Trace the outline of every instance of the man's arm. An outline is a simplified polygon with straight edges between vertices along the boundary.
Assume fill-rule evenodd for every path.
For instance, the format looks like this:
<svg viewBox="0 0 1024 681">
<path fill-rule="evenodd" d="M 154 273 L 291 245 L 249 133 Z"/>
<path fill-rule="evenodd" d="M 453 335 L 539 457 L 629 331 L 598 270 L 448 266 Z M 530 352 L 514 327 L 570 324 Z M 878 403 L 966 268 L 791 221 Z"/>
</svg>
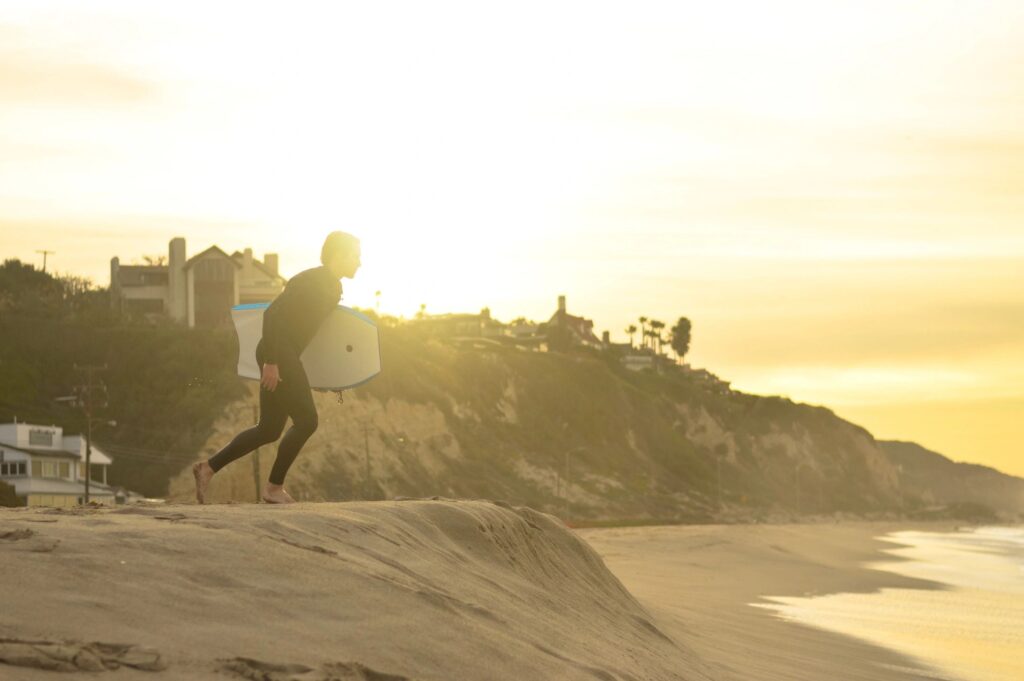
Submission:
<svg viewBox="0 0 1024 681">
<path fill-rule="evenodd" d="M 274 309 L 272 305 L 264 310 L 262 325 L 263 355 L 266 364 L 277 364 L 278 352 L 277 326 L 274 322 Z"/>
<path fill-rule="evenodd" d="M 295 277 L 264 311 L 262 327 L 263 349 L 263 355 L 266 364 L 277 364 L 280 356 L 284 328 L 287 326 L 290 310 L 297 307 L 301 308 L 302 304 L 301 299 L 310 293 L 302 280 Z"/>
</svg>

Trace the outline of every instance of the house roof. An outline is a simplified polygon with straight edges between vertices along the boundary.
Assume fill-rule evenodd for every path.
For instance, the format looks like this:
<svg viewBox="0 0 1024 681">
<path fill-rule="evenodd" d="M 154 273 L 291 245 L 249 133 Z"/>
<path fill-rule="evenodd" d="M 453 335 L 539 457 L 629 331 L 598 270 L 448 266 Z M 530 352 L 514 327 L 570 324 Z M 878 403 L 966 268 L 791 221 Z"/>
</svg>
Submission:
<svg viewBox="0 0 1024 681">
<path fill-rule="evenodd" d="M 119 265 L 118 270 L 139 271 L 148 271 L 163 272 L 168 270 L 168 265 Z"/>
<path fill-rule="evenodd" d="M 78 454 L 61 449 L 52 449 L 30 448 L 20 447 L 6 443 L 0 442 L 0 447 L 8 448 L 35 456 L 44 456 L 62 458 L 80 459 Z"/>
<path fill-rule="evenodd" d="M 242 265 L 221 249 L 215 245 L 213 245 L 188 259 L 185 263 L 183 269 L 188 269 L 204 256 L 210 253 L 218 254 L 220 255 L 236 266 L 234 267 L 241 269 Z"/>
<path fill-rule="evenodd" d="M 6 480 L 9 484 L 14 483 L 17 495 L 24 495 L 29 493 L 36 494 L 84 494 L 85 486 L 84 480 L 74 481 L 52 478 L 30 478 L 13 478 Z M 112 488 L 96 480 L 90 480 L 90 496 L 111 496 L 115 493 Z"/>
<path fill-rule="evenodd" d="M 497 326 L 507 326 L 500 321 L 480 313 L 442 313 L 434 315 L 428 315 L 422 318 L 411 320 L 421 322 L 466 322 L 481 321 L 484 325 Z"/>
<path fill-rule="evenodd" d="M 61 458 L 68 458 L 76 460 L 84 461 L 85 457 L 84 454 L 63 449 L 56 450 L 52 449 L 30 448 L 19 447 L 2 442 L 0 442 L 0 447 L 8 448 L 35 456 L 43 456 Z M 91 447 L 90 463 L 94 465 L 107 464 L 112 463 L 112 459 L 103 452 L 99 450 L 95 445 Z M 97 456 L 105 460 L 98 460 Z"/>
<path fill-rule="evenodd" d="M 253 266 L 260 270 L 265 274 L 270 277 L 279 279 L 283 281 L 287 281 L 282 275 L 275 273 L 271 270 L 263 263 L 254 257 L 252 261 Z M 236 250 L 236 251 L 232 253 L 230 257 L 234 259 L 240 259 L 244 258 L 244 253 Z"/>
<path fill-rule="evenodd" d="M 602 342 L 592 331 L 593 321 L 582 317 L 566 314 L 565 317 L 566 325 L 571 328 L 582 338 L 595 342 Z"/>
</svg>

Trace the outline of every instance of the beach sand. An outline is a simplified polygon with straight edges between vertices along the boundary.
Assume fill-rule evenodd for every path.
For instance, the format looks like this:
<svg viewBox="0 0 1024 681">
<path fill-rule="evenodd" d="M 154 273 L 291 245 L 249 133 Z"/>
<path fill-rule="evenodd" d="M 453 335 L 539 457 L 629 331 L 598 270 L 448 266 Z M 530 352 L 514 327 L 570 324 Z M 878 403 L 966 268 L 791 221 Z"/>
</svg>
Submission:
<svg viewBox="0 0 1024 681">
<path fill-rule="evenodd" d="M 601 554 L 606 565 L 652 615 L 660 628 L 673 638 L 686 641 L 720 681 L 799 681 L 892 680 L 942 678 L 922 663 L 892 651 L 837 634 L 780 619 L 770 610 L 747 605 L 754 602 L 767 603 L 761 596 L 807 596 L 841 592 L 868 592 L 883 588 L 945 588 L 935 583 L 862 567 L 863 561 L 900 560 L 880 550 L 898 545 L 875 538 L 897 530 L 954 531 L 961 523 L 947 521 L 925 522 L 902 521 L 868 522 L 845 521 L 774 525 L 754 524 L 585 529 L 574 530 Z"/>
<path fill-rule="evenodd" d="M 70 679 L 68 672 L 110 670 L 114 679 L 258 679 L 262 681 L 548 679 L 619 681 L 770 679 L 897 679 L 912 676 L 877 665 L 911 666 L 911 662 L 881 649 L 777 619 L 769 612 L 746 604 L 760 596 L 863 589 L 917 582 L 856 566 L 885 545 L 870 538 L 887 530 L 887 524 L 692 526 L 572 530 L 553 516 L 495 501 L 433 498 L 371 502 L 268 504 L 149 504 L 106 508 L 0 508 L 0 561 L 5 587 L 0 616 L 0 679 Z"/>
</svg>

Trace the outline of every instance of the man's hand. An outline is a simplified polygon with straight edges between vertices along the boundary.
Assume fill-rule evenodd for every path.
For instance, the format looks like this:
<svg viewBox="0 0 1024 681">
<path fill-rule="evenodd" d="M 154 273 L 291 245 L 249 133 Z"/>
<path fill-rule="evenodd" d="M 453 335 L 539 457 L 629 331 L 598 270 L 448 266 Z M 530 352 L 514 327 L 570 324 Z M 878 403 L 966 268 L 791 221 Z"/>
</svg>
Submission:
<svg viewBox="0 0 1024 681">
<path fill-rule="evenodd" d="M 262 386 L 271 392 L 275 390 L 279 382 L 283 380 L 279 375 L 278 365 L 266 363 L 263 367 L 261 382 Z"/>
</svg>

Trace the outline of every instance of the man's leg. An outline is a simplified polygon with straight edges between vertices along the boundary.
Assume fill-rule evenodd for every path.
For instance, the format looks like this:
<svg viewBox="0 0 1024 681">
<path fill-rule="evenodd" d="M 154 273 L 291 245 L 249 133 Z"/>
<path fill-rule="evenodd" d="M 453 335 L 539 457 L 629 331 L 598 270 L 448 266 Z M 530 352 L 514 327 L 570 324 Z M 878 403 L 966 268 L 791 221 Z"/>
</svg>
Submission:
<svg viewBox="0 0 1024 681">
<path fill-rule="evenodd" d="M 290 370 L 283 384 L 291 384 L 285 388 L 284 401 L 285 407 L 293 422 L 279 444 L 278 452 L 269 477 L 270 484 L 277 486 L 283 485 L 286 474 L 303 445 L 318 427 L 318 417 L 312 395 L 304 369 L 297 358 L 283 367 Z"/>
<path fill-rule="evenodd" d="M 284 384 L 280 383 L 275 391 L 269 391 L 260 385 L 260 412 L 259 421 L 256 425 L 237 434 L 235 438 L 214 455 L 206 462 L 215 473 L 231 462 L 253 451 L 262 445 L 271 443 L 279 438 L 287 420 L 287 413 L 284 396 L 280 393 Z"/>
</svg>

